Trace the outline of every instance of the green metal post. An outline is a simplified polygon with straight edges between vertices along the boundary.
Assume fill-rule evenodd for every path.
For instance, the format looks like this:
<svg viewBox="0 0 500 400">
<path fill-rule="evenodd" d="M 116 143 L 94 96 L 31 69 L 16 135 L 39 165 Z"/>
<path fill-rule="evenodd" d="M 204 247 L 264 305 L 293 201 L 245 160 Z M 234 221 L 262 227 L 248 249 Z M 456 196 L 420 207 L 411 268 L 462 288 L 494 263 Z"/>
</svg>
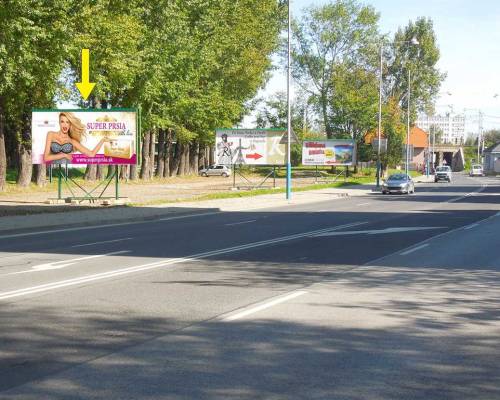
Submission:
<svg viewBox="0 0 500 400">
<path fill-rule="evenodd" d="M 62 196 L 62 169 L 61 164 L 59 164 L 58 169 L 58 200 L 61 200 Z"/>
<path fill-rule="evenodd" d="M 119 180 L 118 165 L 116 165 L 115 168 L 115 199 L 118 200 L 119 198 Z"/>
</svg>

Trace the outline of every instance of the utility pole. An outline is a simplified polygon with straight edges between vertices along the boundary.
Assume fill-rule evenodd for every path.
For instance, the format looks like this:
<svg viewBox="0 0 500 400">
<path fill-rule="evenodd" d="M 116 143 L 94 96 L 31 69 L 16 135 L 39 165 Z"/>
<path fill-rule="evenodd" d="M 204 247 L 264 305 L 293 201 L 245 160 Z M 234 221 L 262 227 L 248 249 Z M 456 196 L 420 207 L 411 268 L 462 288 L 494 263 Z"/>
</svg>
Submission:
<svg viewBox="0 0 500 400">
<path fill-rule="evenodd" d="M 291 199 L 291 109 L 290 92 L 291 70 L 291 11 L 290 4 L 291 0 L 288 0 L 288 34 L 287 69 L 287 143 L 286 186 L 286 199 L 289 200 Z"/>
</svg>

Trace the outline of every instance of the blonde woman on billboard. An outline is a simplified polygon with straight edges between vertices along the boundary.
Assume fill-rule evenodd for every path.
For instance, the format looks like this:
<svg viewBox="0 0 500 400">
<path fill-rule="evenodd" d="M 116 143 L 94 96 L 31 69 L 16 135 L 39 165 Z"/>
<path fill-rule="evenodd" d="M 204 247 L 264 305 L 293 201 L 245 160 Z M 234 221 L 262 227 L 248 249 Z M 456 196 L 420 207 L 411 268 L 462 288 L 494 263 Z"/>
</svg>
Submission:
<svg viewBox="0 0 500 400">
<path fill-rule="evenodd" d="M 59 115 L 59 124 L 60 128 L 58 132 L 49 131 L 47 135 L 44 154 L 44 160 L 46 163 L 56 161 L 63 160 L 72 161 L 72 153 L 76 151 L 90 157 L 94 157 L 105 142 L 109 142 L 109 138 L 102 138 L 92 151 L 80 143 L 85 133 L 85 125 L 72 112 L 61 112 Z"/>
</svg>

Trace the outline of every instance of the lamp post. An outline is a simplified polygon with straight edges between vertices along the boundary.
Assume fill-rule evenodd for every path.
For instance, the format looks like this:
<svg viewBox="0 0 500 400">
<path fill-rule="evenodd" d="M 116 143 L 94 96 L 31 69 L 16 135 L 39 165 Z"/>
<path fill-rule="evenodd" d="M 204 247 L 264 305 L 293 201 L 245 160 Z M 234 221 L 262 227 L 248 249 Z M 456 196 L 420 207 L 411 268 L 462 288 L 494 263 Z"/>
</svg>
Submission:
<svg viewBox="0 0 500 400">
<path fill-rule="evenodd" d="M 287 154 L 286 177 L 286 199 L 289 200 L 291 199 L 291 113 L 290 90 L 291 66 L 291 41 L 290 43 L 291 35 L 291 17 L 290 0 L 287 1 L 288 8 L 288 40 L 287 63 Z"/>
<path fill-rule="evenodd" d="M 408 65 L 408 91 L 407 114 L 407 130 L 406 151 L 406 155 L 405 172 L 407 176 L 409 173 L 410 145 L 410 115 L 411 93 L 411 69 Z M 419 41 L 414 37 L 409 43 L 417 46 L 419 45 Z"/>
<path fill-rule="evenodd" d="M 383 81 L 382 77 L 383 65 L 383 44 L 380 47 L 380 60 L 379 83 L 379 99 L 378 122 L 378 132 L 377 155 L 377 159 L 376 184 L 377 190 L 380 186 L 381 164 L 380 156 L 381 148 L 381 126 L 382 104 L 382 89 Z"/>
<path fill-rule="evenodd" d="M 380 58 L 379 81 L 379 99 L 378 122 L 378 130 L 377 135 L 378 139 L 377 150 L 377 158 L 376 187 L 379 188 L 380 186 L 381 164 L 380 160 L 381 146 L 381 136 L 382 102 L 382 93 L 383 79 L 382 75 L 383 67 L 383 43 L 380 47 Z M 411 76 L 410 69 L 408 69 L 408 118 L 407 137 L 406 160 L 406 165 L 405 170 L 408 175 L 409 164 L 409 147 L 410 125 L 410 82 Z M 409 41 L 404 41 L 401 43 L 409 43 L 413 45 L 419 45 L 419 41 L 414 37 Z"/>
</svg>

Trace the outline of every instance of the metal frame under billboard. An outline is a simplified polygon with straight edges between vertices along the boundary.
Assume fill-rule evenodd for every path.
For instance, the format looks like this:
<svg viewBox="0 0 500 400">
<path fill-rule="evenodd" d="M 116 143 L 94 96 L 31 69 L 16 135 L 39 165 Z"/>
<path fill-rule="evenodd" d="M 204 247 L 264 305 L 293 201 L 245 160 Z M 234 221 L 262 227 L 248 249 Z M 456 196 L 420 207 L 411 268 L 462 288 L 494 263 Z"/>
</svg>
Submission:
<svg viewBox="0 0 500 400">
<path fill-rule="evenodd" d="M 216 129 L 215 157 L 214 157 L 216 164 L 232 166 L 236 165 L 281 166 L 286 164 L 286 143 L 282 143 L 283 136 L 287 134 L 286 129 Z"/>
<path fill-rule="evenodd" d="M 319 166 L 352 166 L 356 161 L 356 145 L 354 140 L 342 140 L 308 140 L 303 142 L 302 153 L 302 165 Z"/>
<path fill-rule="evenodd" d="M 140 129 L 139 110 L 131 108 L 114 108 L 110 109 L 32 109 L 32 158 L 33 164 L 63 164 L 83 165 L 90 164 L 113 165 L 134 165 L 138 163 L 140 140 Z"/>
</svg>

